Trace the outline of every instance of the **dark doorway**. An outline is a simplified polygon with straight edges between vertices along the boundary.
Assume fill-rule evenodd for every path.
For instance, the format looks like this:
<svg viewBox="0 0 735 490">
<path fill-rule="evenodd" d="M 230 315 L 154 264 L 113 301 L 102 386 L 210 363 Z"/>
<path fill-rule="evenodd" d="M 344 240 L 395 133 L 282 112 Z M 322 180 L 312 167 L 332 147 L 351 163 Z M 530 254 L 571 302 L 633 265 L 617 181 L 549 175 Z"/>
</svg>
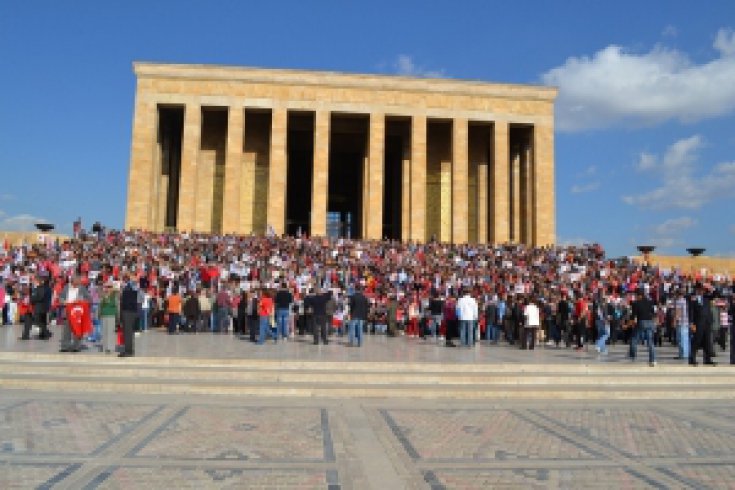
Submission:
<svg viewBox="0 0 735 490">
<path fill-rule="evenodd" d="M 163 213 L 163 228 L 167 230 L 174 230 L 177 225 L 182 144 L 184 120 L 184 106 L 159 106 L 158 111 L 159 120 L 158 131 L 158 142 L 160 150 L 162 187 L 160 192 L 164 194 L 165 198 Z"/>
<path fill-rule="evenodd" d="M 335 236 L 358 239 L 362 237 L 362 229 L 364 221 L 363 212 L 363 188 L 368 128 L 368 117 L 361 115 L 332 115 L 330 140 L 329 165 L 327 232 L 329 236 Z"/>
<path fill-rule="evenodd" d="M 314 142 L 314 113 L 297 113 L 289 113 L 288 119 L 287 148 L 287 182 L 286 205 L 286 233 L 290 235 L 296 235 L 300 233 L 310 234 L 310 214 L 312 203 L 312 193 Z"/>
</svg>

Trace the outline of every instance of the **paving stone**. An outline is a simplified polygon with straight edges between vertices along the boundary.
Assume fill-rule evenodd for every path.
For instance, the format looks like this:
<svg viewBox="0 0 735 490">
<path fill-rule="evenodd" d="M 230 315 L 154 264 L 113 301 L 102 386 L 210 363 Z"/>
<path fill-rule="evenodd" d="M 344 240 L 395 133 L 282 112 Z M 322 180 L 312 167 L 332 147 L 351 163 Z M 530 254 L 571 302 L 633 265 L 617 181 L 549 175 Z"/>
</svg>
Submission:
<svg viewBox="0 0 735 490">
<path fill-rule="evenodd" d="M 8 409 L 0 410 L 0 454 L 67 455 L 91 455 L 99 452 L 136 427 L 158 407 L 154 405 L 134 405 L 113 403 L 78 401 L 61 401 L 29 400 L 28 403 L 11 405 Z"/>
<path fill-rule="evenodd" d="M 33 488 L 49 488 L 55 483 L 62 480 L 78 467 L 78 465 L 58 464 L 28 463 L 20 463 L 0 462 L 0 488 L 5 490 Z"/>
<path fill-rule="evenodd" d="M 324 490 L 328 488 L 327 476 L 324 471 L 278 470 L 266 469 L 262 470 L 244 469 L 214 469 L 183 467 L 150 468 L 142 467 L 120 467 L 103 474 L 99 479 L 96 489 L 151 488 L 203 489 L 213 488 L 224 489 L 252 489 L 267 488 L 290 489 L 315 489 Z"/>
<path fill-rule="evenodd" d="M 425 473 L 425 480 L 432 490 L 447 489 L 520 489 L 539 490 L 577 488 L 592 489 L 608 489 L 612 488 L 637 489 L 649 489 L 657 487 L 620 468 L 603 467 L 588 469 L 550 469 L 546 468 L 530 469 L 499 469 L 493 470 L 433 471 Z"/>
<path fill-rule="evenodd" d="M 464 462 L 491 460 L 568 459 L 595 459 L 594 454 L 570 440 L 566 440 L 527 420 L 510 410 L 393 410 L 383 412 L 388 424 L 411 456 L 418 459 Z"/>
<path fill-rule="evenodd" d="M 312 408 L 289 408 L 267 407 L 249 408 L 202 406 L 191 406 L 183 410 L 152 435 L 136 452 L 135 456 L 149 458 L 221 460 L 260 461 L 321 461 L 325 459 L 325 440 L 330 437 L 325 433 L 329 430 L 324 410 Z"/>
<path fill-rule="evenodd" d="M 657 408 L 639 408 L 631 409 L 600 408 L 594 409 L 560 410 L 540 410 L 535 412 L 548 420 L 574 432 L 584 439 L 590 439 L 631 457 L 665 458 L 670 457 L 699 457 L 724 456 L 735 453 L 735 437 L 726 432 L 705 426 L 692 419 L 670 415 Z"/>
</svg>

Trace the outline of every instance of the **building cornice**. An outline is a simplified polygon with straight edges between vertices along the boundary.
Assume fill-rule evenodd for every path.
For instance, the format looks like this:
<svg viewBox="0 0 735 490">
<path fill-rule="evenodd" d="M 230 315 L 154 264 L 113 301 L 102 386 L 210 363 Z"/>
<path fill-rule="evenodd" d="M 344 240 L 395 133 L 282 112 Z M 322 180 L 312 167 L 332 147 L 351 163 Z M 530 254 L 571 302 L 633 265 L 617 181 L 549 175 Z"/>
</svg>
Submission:
<svg viewBox="0 0 735 490">
<path fill-rule="evenodd" d="M 145 62 L 133 62 L 134 74 L 141 79 L 179 79 L 203 81 L 229 81 L 343 88 L 435 93 L 454 95 L 531 100 L 541 100 L 553 102 L 558 92 L 555 87 L 536 85 L 489 83 L 480 81 L 437 78 L 420 78 L 390 75 L 358 74 L 328 71 L 297 70 L 291 69 L 272 69 L 248 67 L 194 64 L 176 64 Z"/>
</svg>

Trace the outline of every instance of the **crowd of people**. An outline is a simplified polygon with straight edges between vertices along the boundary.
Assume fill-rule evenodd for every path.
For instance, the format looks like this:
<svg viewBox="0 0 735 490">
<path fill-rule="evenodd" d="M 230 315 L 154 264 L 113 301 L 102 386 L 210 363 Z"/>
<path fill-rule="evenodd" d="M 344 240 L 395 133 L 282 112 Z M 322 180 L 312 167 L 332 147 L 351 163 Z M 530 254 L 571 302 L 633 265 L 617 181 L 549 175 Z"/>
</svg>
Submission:
<svg viewBox="0 0 735 490">
<path fill-rule="evenodd" d="M 61 350 L 75 352 L 92 343 L 105 352 L 121 351 L 120 356 L 133 356 L 135 334 L 159 327 L 171 335 L 206 332 L 229 333 L 262 345 L 266 340 L 285 341 L 297 335 L 312 335 L 314 343 L 328 343 L 333 332 L 349 335 L 347 345 L 361 346 L 364 333 L 419 337 L 451 347 L 505 343 L 532 350 L 541 342 L 552 348 L 595 348 L 603 357 L 612 343 L 627 342 L 631 359 L 635 359 L 641 342 L 648 345 L 648 363 L 656 365 L 655 348 L 666 341 L 678 346 L 678 359 L 696 365 L 698 349 L 704 351 L 704 364 L 715 364 L 716 348 L 725 350 L 730 336 L 731 362 L 735 362 L 732 348 L 734 283 L 731 277 L 684 273 L 606 258 L 601 246 L 527 248 L 520 245 L 452 245 L 433 241 L 424 243 L 293 237 L 254 237 L 111 231 L 100 231 L 66 241 L 27 244 L 0 249 L 0 302 L 3 324 L 25 323 L 21 340 L 29 340 L 33 324 L 39 328 L 38 338 L 48 340 L 52 335 L 47 322 L 62 326 Z M 94 329 L 81 339 L 70 327 L 64 306 L 72 302 L 88 303 Z M 123 340 L 118 348 L 118 328 Z"/>
</svg>

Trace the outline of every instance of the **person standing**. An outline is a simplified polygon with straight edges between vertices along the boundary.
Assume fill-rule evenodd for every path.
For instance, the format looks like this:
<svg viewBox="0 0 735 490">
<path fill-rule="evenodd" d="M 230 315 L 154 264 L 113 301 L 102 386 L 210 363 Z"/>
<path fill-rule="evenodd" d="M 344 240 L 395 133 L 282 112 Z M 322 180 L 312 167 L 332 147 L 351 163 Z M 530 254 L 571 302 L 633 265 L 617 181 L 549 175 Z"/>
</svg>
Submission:
<svg viewBox="0 0 735 490">
<path fill-rule="evenodd" d="M 637 290 L 637 299 L 632 303 L 631 310 L 631 318 L 635 323 L 635 330 L 631 339 L 629 356 L 633 362 L 636 358 L 638 344 L 640 339 L 644 339 L 648 347 L 649 357 L 649 365 L 652 367 L 656 366 L 655 352 L 653 335 L 655 326 L 654 322 L 655 316 L 655 310 L 653 302 L 647 297 L 642 287 Z"/>
<path fill-rule="evenodd" d="M 259 321 L 258 308 L 260 300 L 256 291 L 252 289 L 248 296 L 248 305 L 246 313 L 248 317 L 248 328 L 249 340 L 253 343 L 257 343 L 257 336 L 259 329 Z"/>
<path fill-rule="evenodd" d="M 540 311 L 533 298 L 529 298 L 524 308 L 524 334 L 522 339 L 522 349 L 535 350 L 536 335 L 540 326 Z"/>
<path fill-rule="evenodd" d="M 676 331 L 676 336 L 678 351 L 678 356 L 674 359 L 688 361 L 690 353 L 690 326 L 687 302 L 681 290 L 677 290 L 675 295 L 674 306 L 674 323 Z"/>
<path fill-rule="evenodd" d="M 293 302 L 293 294 L 288 290 L 285 282 L 282 282 L 280 287 L 276 294 L 274 299 L 275 305 L 275 316 L 277 335 L 281 336 L 284 340 L 287 340 L 290 334 L 290 318 L 290 309 Z"/>
<path fill-rule="evenodd" d="M 497 303 L 494 298 L 490 298 L 487 302 L 485 306 L 484 311 L 486 326 L 486 340 L 492 343 L 497 343 L 497 337 L 496 324 L 498 313 Z"/>
<path fill-rule="evenodd" d="M 66 305 L 76 302 L 85 302 L 90 304 L 92 299 L 90 294 L 86 287 L 81 284 L 81 279 L 78 275 L 74 275 L 71 279 L 70 283 L 66 285 L 62 291 L 59 299 L 62 305 Z M 81 349 L 81 338 L 74 335 L 71 328 L 69 315 L 66 315 L 66 320 L 63 325 L 62 337 L 61 339 L 60 352 L 79 352 Z"/>
<path fill-rule="evenodd" d="M 198 299 L 201 311 L 201 330 L 206 332 L 212 330 L 211 320 L 212 318 L 212 303 L 206 289 L 199 290 L 199 295 Z"/>
<path fill-rule="evenodd" d="M 171 293 L 167 299 L 168 327 L 168 334 L 173 335 L 177 334 L 178 326 L 179 326 L 182 309 L 182 299 L 178 291 L 178 287 L 174 286 Z"/>
<path fill-rule="evenodd" d="M 462 346 L 470 347 L 474 345 L 474 335 L 475 323 L 478 318 L 478 306 L 476 301 L 470 294 L 468 290 L 464 290 L 462 297 L 457 301 L 457 310 L 460 332 L 460 342 Z"/>
<path fill-rule="evenodd" d="M 601 298 L 594 303 L 594 308 L 593 315 L 598 337 L 596 347 L 597 352 L 604 355 L 608 353 L 606 343 L 610 335 L 610 317 L 608 314 L 611 309 L 608 308 L 609 304 L 606 298 Z"/>
<path fill-rule="evenodd" d="M 271 324 L 274 313 L 274 303 L 269 291 L 265 290 L 262 293 L 258 306 L 259 324 L 259 332 L 258 345 L 263 345 L 267 336 L 272 335 L 276 344 L 278 340 L 278 336 L 277 332 L 274 333 L 271 328 Z"/>
<path fill-rule="evenodd" d="M 328 300 L 332 297 L 330 292 L 321 293 L 320 289 L 317 287 L 313 296 L 311 296 L 309 304 L 312 310 L 313 320 L 313 329 L 314 345 L 318 345 L 320 335 L 323 344 L 328 345 L 327 315 L 326 312 Z"/>
<path fill-rule="evenodd" d="M 134 356 L 134 345 L 135 327 L 138 320 L 139 312 L 139 292 L 135 287 L 131 279 L 126 277 L 124 286 L 121 295 L 121 318 L 123 337 L 123 350 L 117 357 L 130 357 Z"/>
<path fill-rule="evenodd" d="M 114 288 L 111 282 L 107 282 L 103 288 L 103 293 L 100 302 L 100 312 L 102 331 L 102 343 L 103 351 L 108 354 L 115 351 L 117 340 L 115 329 L 119 321 L 119 303 L 120 299 L 118 291 Z"/>
<path fill-rule="evenodd" d="M 442 325 L 444 303 L 437 293 L 434 292 L 431 299 L 429 303 L 429 307 L 431 318 L 431 326 L 432 334 L 434 342 L 436 342 L 440 331 L 441 323 Z"/>
<path fill-rule="evenodd" d="M 51 291 L 46 281 L 42 281 L 41 279 L 36 277 L 34 280 L 34 285 L 30 293 L 30 307 L 29 316 L 39 327 L 40 332 L 38 338 L 42 340 L 48 340 L 52 335 L 47 326 L 50 300 Z M 30 321 L 24 323 L 24 330 L 21 338 L 24 340 L 30 339 Z"/>
<path fill-rule="evenodd" d="M 350 320 L 348 338 L 348 345 L 353 346 L 360 347 L 362 343 L 364 325 L 367 319 L 369 310 L 369 304 L 368 300 L 362 292 L 362 288 L 357 286 L 353 295 L 349 299 L 349 306 Z"/>
<path fill-rule="evenodd" d="M 697 359 L 697 352 L 701 347 L 703 350 L 704 364 L 715 366 L 718 364 L 713 360 L 712 343 L 712 326 L 713 322 L 711 305 L 711 297 L 704 294 L 704 287 L 699 283 L 695 288 L 695 294 L 689 305 L 689 314 L 690 326 L 694 333 L 693 338 L 693 342 L 690 351 L 689 364 L 694 366 L 698 365 Z"/>
<path fill-rule="evenodd" d="M 197 325 L 199 324 L 201 315 L 201 310 L 198 298 L 195 291 L 192 290 L 183 305 L 183 313 L 185 320 L 185 325 L 184 330 L 189 333 L 197 333 Z"/>
</svg>

